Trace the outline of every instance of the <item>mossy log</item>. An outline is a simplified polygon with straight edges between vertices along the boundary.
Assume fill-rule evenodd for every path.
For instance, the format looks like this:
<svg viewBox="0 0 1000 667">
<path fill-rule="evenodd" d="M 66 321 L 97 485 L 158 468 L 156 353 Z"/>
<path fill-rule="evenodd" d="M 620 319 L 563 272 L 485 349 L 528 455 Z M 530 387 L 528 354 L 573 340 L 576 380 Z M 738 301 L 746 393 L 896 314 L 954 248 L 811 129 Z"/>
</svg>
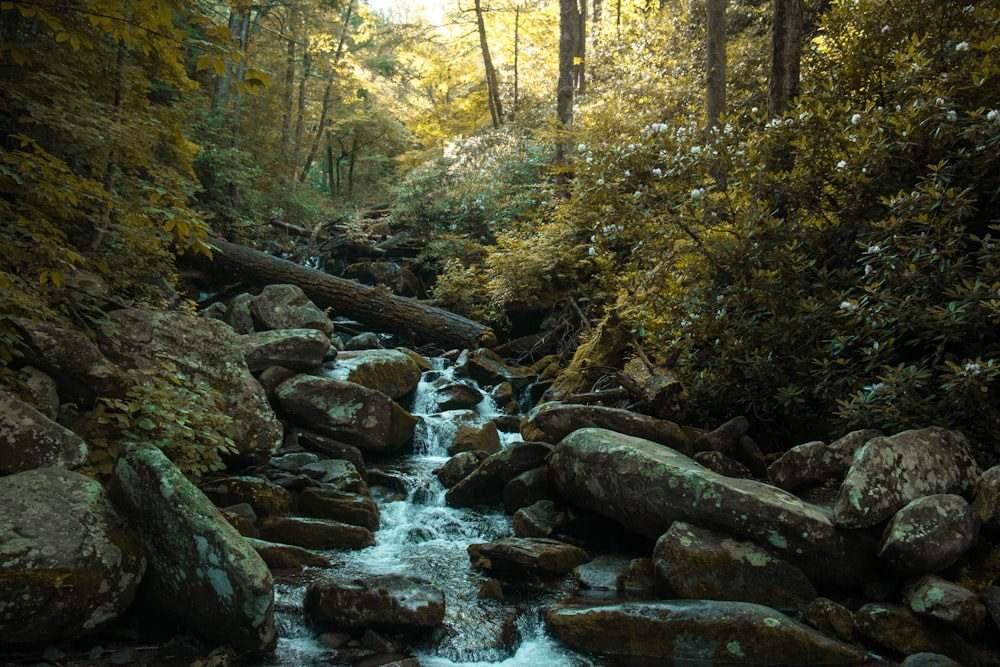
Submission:
<svg viewBox="0 0 1000 667">
<path fill-rule="evenodd" d="M 336 314 L 355 319 L 376 330 L 396 334 L 418 345 L 425 344 L 463 348 L 493 347 L 496 343 L 495 335 L 489 327 L 453 313 L 409 298 L 397 296 L 384 287 L 373 287 L 337 277 L 243 246 L 220 240 L 211 240 L 213 259 L 209 261 L 203 256 L 193 257 L 186 254 L 183 259 L 210 273 L 259 285 L 288 283 L 298 285 L 315 304 L 324 308 L 331 307 Z"/>
</svg>

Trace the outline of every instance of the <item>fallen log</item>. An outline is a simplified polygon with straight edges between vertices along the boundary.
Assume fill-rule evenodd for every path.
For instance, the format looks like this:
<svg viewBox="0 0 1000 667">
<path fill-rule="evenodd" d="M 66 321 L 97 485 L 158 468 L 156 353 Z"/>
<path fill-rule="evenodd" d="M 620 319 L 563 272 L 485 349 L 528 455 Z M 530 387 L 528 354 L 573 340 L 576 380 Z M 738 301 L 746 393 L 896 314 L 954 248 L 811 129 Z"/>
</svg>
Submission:
<svg viewBox="0 0 1000 667">
<path fill-rule="evenodd" d="M 315 304 L 323 308 L 330 307 L 339 315 L 355 319 L 376 330 L 396 334 L 418 345 L 433 344 L 448 348 L 466 348 L 491 347 L 496 344 L 495 335 L 489 327 L 453 313 L 409 298 L 396 296 L 383 287 L 372 287 L 323 273 L 265 253 L 225 241 L 212 239 L 213 259 L 185 254 L 180 260 L 193 263 L 208 273 L 259 285 L 286 283 L 298 285 Z"/>
</svg>

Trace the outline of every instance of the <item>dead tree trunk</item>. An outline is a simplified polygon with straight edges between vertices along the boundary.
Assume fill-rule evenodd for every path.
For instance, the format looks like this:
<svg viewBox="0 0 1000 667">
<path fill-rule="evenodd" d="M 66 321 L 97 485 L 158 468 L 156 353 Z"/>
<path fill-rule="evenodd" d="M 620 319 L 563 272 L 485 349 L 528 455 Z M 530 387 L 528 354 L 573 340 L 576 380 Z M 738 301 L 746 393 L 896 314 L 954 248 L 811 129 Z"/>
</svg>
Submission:
<svg viewBox="0 0 1000 667">
<path fill-rule="evenodd" d="M 182 259 L 193 263 L 199 268 L 231 280 L 237 278 L 249 283 L 261 285 L 285 283 L 298 285 L 317 306 L 333 308 L 337 314 L 355 319 L 377 330 L 395 334 L 419 344 L 433 344 L 448 348 L 453 347 L 465 348 L 492 347 L 497 343 L 493 331 L 486 326 L 450 312 L 409 298 L 396 296 L 384 288 L 367 286 L 318 271 L 246 247 L 220 240 L 212 240 L 213 258 L 210 262 L 202 256 L 183 255 Z"/>
</svg>

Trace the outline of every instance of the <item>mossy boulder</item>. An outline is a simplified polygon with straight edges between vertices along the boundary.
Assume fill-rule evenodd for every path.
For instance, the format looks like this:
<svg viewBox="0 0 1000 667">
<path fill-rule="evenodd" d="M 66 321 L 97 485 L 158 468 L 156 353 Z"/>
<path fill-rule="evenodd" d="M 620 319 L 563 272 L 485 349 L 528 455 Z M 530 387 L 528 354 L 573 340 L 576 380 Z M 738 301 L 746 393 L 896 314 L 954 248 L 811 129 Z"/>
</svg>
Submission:
<svg viewBox="0 0 1000 667">
<path fill-rule="evenodd" d="M 304 426 L 368 452 L 382 453 L 395 451 L 411 440 L 417 420 L 385 394 L 358 384 L 324 377 L 298 376 L 282 384 L 277 391 L 277 397 L 282 408 L 290 417 Z"/>
<path fill-rule="evenodd" d="M 766 606 L 744 602 L 704 600 L 632 602 L 605 606 L 575 608 L 569 607 L 557 608 L 548 612 L 545 619 L 546 627 L 555 637 L 575 650 L 594 653 L 631 665 L 649 666 L 680 663 L 738 665 L 862 665 L 866 660 L 866 654 L 854 646 L 826 637 L 817 631 Z"/>
<path fill-rule="evenodd" d="M 405 351 L 394 349 L 369 349 L 340 352 L 334 361 L 324 365 L 323 375 L 333 379 L 352 382 L 380 392 L 394 400 L 398 400 L 412 393 L 419 383 L 422 373 L 421 367 Z"/>
<path fill-rule="evenodd" d="M 0 643 L 54 641 L 91 634 L 108 625 L 127 609 L 133 601 L 146 564 L 142 544 L 130 530 L 99 483 L 87 477 L 60 467 L 47 467 L 0 477 Z"/>
<path fill-rule="evenodd" d="M 252 333 L 240 336 L 237 340 L 251 373 L 259 373 L 268 368 L 278 366 L 295 371 L 311 371 L 321 366 L 331 346 L 330 340 L 324 332 L 313 329 L 285 329 Z"/>
<path fill-rule="evenodd" d="M 442 624 L 445 610 L 445 595 L 429 581 L 415 577 L 389 574 L 372 576 L 361 579 L 322 578 L 308 585 L 304 602 L 306 614 L 315 625 L 331 629 L 354 631 L 370 628 L 385 631 L 428 630 Z"/>
<path fill-rule="evenodd" d="M 689 436 L 681 427 L 671 421 L 659 419 L 628 410 L 598 405 L 546 402 L 536 406 L 522 420 L 520 432 L 526 441 L 542 441 L 555 444 L 578 428 L 593 427 L 602 428 L 655 442 L 687 454 L 692 453 Z"/>
<path fill-rule="evenodd" d="M 0 475 L 15 473 L 41 467 L 52 466 L 74 469 L 84 465 L 88 454 L 87 444 L 76 434 L 47 417 L 30 405 L 0 388 Z"/>
<path fill-rule="evenodd" d="M 478 543 L 470 544 L 467 549 L 473 566 L 494 572 L 503 572 L 517 574 L 562 575 L 569 573 L 577 566 L 590 560 L 590 556 L 580 547 L 549 538 L 527 538 L 513 537 L 486 543 Z"/>
<path fill-rule="evenodd" d="M 277 638 L 274 622 L 274 584 L 266 564 L 251 546 L 220 514 L 208 498 L 173 465 L 160 450 L 153 447 L 131 444 L 123 447 L 114 471 L 112 489 L 113 497 L 128 516 L 130 524 L 144 542 L 150 565 L 142 586 L 142 596 L 160 612 L 214 642 L 231 646 L 239 652 L 262 652 L 272 650 Z"/>
</svg>

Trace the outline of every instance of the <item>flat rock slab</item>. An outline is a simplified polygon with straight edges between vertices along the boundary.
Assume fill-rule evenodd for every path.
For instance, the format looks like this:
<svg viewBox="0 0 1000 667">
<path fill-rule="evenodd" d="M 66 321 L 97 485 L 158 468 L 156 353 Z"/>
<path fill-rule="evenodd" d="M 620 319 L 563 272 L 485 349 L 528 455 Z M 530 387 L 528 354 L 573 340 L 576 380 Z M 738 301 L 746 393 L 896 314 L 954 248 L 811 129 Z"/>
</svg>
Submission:
<svg viewBox="0 0 1000 667">
<path fill-rule="evenodd" d="M 545 619 L 546 627 L 555 637 L 575 650 L 596 653 L 631 665 L 652 666 L 675 664 L 707 664 L 738 665 L 862 665 L 867 655 L 853 646 L 827 637 L 817 631 L 766 606 L 743 602 L 703 600 L 677 601 L 633 602 L 614 605 L 577 608 L 558 608 L 548 612 Z"/>
<path fill-rule="evenodd" d="M 261 539 L 312 549 L 359 549 L 375 545 L 374 534 L 366 528 L 331 520 L 294 517 L 273 517 L 262 520 L 259 529 Z"/>
<path fill-rule="evenodd" d="M 855 582 L 871 556 L 869 550 L 852 543 L 851 536 L 834 525 L 829 510 L 807 503 L 787 492 L 758 481 L 725 477 L 709 470 L 675 450 L 652 442 L 603 429 L 585 428 L 573 432 L 558 444 L 548 459 L 548 466 L 557 489 L 573 504 L 614 520 L 637 533 L 657 539 L 676 521 L 711 528 L 760 544 L 791 560 L 809 575 L 836 582 Z"/>
<path fill-rule="evenodd" d="M 679 425 L 667 420 L 659 419 L 628 410 L 597 405 L 587 405 L 552 402 L 546 402 L 535 407 L 521 422 L 521 435 L 527 441 L 542 441 L 556 443 L 577 429 L 588 427 L 598 427 L 644 439 L 688 453 L 693 451 L 687 435 Z"/>
<path fill-rule="evenodd" d="M 467 548 L 473 566 L 499 572 L 563 575 L 569 573 L 577 566 L 590 560 L 590 556 L 581 548 L 550 538 L 506 538 L 495 542 L 472 544 Z"/>
</svg>

